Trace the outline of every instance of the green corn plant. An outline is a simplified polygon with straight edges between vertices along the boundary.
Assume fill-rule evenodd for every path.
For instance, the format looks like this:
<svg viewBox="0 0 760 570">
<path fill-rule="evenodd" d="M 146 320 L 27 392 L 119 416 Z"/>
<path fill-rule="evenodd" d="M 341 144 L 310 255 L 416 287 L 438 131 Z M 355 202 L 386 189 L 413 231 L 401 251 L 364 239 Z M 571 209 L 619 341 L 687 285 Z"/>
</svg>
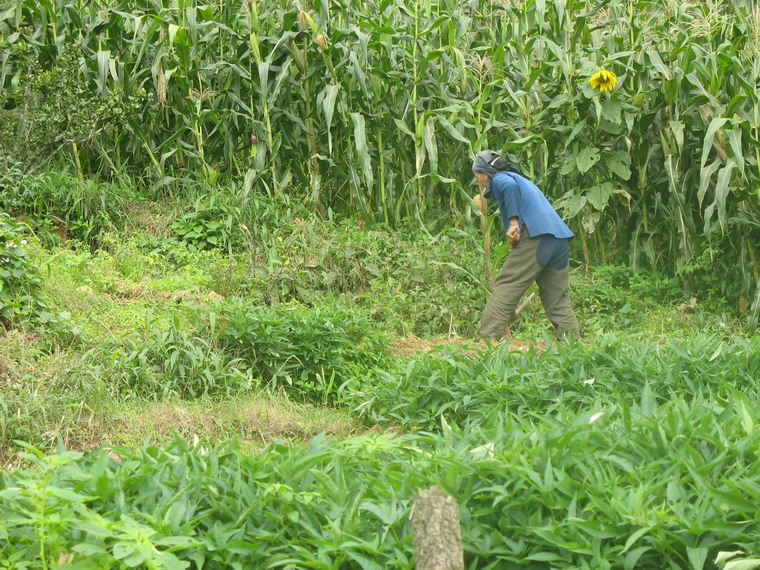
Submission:
<svg viewBox="0 0 760 570">
<path fill-rule="evenodd" d="M 212 184 L 221 177 L 245 177 L 256 192 L 292 192 L 319 211 L 345 210 L 394 224 L 444 209 L 457 223 L 474 223 L 463 191 L 471 181 L 469 167 L 473 151 L 489 146 L 506 152 L 546 193 L 577 234 L 577 247 L 585 264 L 627 260 L 632 270 L 647 266 L 677 274 L 694 290 L 707 283 L 716 265 L 736 276 L 716 286 L 755 322 L 758 302 L 758 143 L 758 8 L 749 0 L 695 2 L 680 0 L 666 2 L 570 0 L 552 4 L 542 0 L 508 3 L 405 0 L 289 4 L 285 2 L 231 1 L 209 5 L 193 1 L 160 0 L 135 6 L 124 0 L 67 2 L 19 0 L 0 9 L 0 39 L 10 47 L 0 58 L 0 96 L 13 111 L 24 71 L 11 51 L 27 43 L 42 68 L 50 70 L 69 45 L 81 48 L 82 86 L 94 96 L 126 100 L 144 90 L 152 96 L 127 120 L 128 129 L 103 129 L 91 144 L 66 146 L 71 158 L 111 176 L 127 171 L 150 174 L 157 188 L 173 193 L 184 187 L 180 180 L 196 177 Z M 600 68 L 616 73 L 619 82 L 612 92 L 598 93 L 587 81 Z"/>
</svg>

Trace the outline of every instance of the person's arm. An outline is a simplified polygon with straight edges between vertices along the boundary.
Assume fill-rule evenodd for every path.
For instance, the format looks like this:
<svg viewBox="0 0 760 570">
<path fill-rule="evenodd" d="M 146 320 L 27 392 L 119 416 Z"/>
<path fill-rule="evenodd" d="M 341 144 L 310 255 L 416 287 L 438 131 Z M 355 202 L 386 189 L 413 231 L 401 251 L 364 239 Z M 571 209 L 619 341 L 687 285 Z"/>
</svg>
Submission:
<svg viewBox="0 0 760 570">
<path fill-rule="evenodd" d="M 520 233 L 519 224 L 520 220 L 519 209 L 519 187 L 515 181 L 510 177 L 505 177 L 501 176 L 498 180 L 493 182 L 494 195 L 498 204 L 505 232 L 509 240 L 513 244 L 520 239 Z"/>
<path fill-rule="evenodd" d="M 511 244 L 513 244 L 520 240 L 520 233 L 519 220 L 517 216 L 510 218 L 509 223 L 509 229 L 505 232 Z"/>
</svg>

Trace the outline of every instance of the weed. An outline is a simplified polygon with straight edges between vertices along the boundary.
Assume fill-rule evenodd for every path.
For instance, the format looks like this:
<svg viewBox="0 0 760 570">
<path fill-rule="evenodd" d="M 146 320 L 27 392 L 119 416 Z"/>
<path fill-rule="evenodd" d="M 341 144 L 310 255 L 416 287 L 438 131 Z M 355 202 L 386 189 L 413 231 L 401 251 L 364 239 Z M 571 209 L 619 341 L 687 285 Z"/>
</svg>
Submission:
<svg viewBox="0 0 760 570">
<path fill-rule="evenodd" d="M 231 252 L 235 243 L 240 243 L 242 236 L 237 222 L 240 218 L 240 212 L 223 205 L 217 205 L 215 197 L 196 200 L 193 211 L 176 220 L 171 224 L 171 228 L 178 237 L 182 241 L 192 250 L 202 250 L 218 248 Z"/>
<path fill-rule="evenodd" d="M 385 352 L 389 339 L 384 333 L 375 330 L 365 312 L 337 303 L 326 304 L 311 308 L 297 305 L 269 307 L 256 306 L 239 299 L 231 299 L 222 305 L 222 322 L 219 337 L 225 348 L 246 361 L 264 381 L 275 387 L 284 387 L 293 398 L 333 405 L 340 390 L 353 390 L 360 377 L 385 360 Z"/>
<path fill-rule="evenodd" d="M 183 331 L 178 318 L 175 318 L 168 330 L 152 332 L 144 337 L 127 337 L 123 339 L 104 343 L 89 351 L 84 358 L 85 363 L 99 371 L 109 391 L 119 396 L 131 394 L 142 399 L 155 399 L 173 397 L 223 396 L 248 391 L 257 385 L 244 360 L 229 358 L 205 338 L 189 334 Z"/>
<path fill-rule="evenodd" d="M 686 391 L 692 394 L 710 394 L 724 398 L 733 390 L 743 391 L 754 398 L 757 390 L 755 379 L 760 375 L 760 359 L 757 342 L 737 338 L 726 344 L 714 337 L 694 338 L 687 342 L 676 342 L 660 345 L 616 337 L 605 337 L 592 346 L 580 344 L 550 346 L 545 352 L 510 351 L 507 345 L 472 356 L 451 347 L 406 359 L 391 369 L 378 372 L 373 381 L 364 384 L 362 390 L 346 394 L 344 404 L 353 406 L 368 423 L 396 424 L 408 429 L 437 430 L 443 418 L 446 422 L 460 425 L 484 421 L 495 408 L 518 414 L 542 415 L 560 410 L 576 413 L 595 405 L 599 400 L 625 401 L 649 390 L 659 401 L 667 401 Z"/>
<path fill-rule="evenodd" d="M 70 320 L 70 314 L 64 311 L 58 311 L 51 306 L 42 290 L 42 282 L 38 268 L 31 260 L 31 253 L 34 246 L 27 227 L 16 222 L 5 213 L 0 213 L 0 286 L 0 327 L 21 326 L 34 329 L 49 337 L 44 341 L 49 348 L 57 341 L 75 342 L 82 339 L 83 330 L 73 326 Z"/>
<path fill-rule="evenodd" d="M 133 188 L 114 184 L 99 183 L 92 180 L 79 181 L 68 171 L 63 170 L 56 172 L 45 172 L 33 175 L 24 175 L 4 184 L 4 191 L 0 197 L 0 206 L 29 218 L 28 223 L 46 235 L 53 233 L 66 239 L 74 238 L 92 247 L 98 247 L 104 233 L 123 227 L 129 217 L 129 207 L 132 202 L 139 199 Z M 53 242 L 55 238 L 47 238 L 47 242 Z"/>
</svg>

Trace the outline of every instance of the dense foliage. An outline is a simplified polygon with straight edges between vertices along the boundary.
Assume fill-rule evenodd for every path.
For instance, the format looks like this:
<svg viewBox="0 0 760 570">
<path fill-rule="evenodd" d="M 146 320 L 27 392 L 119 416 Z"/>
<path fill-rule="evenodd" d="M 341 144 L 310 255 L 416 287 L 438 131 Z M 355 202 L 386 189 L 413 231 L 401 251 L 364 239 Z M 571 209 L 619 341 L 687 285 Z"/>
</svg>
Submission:
<svg viewBox="0 0 760 570">
<path fill-rule="evenodd" d="M 339 441 L 316 437 L 309 445 L 275 443 L 255 454 L 245 453 L 234 441 L 208 448 L 178 440 L 164 449 L 149 446 L 141 450 L 118 449 L 87 454 L 65 452 L 47 457 L 32 448 L 27 456 L 36 468 L 0 475 L 0 553 L 10 568 L 43 567 L 59 562 L 66 568 L 120 568 L 124 567 L 183 568 L 245 567 L 360 568 L 410 567 L 414 559 L 409 516 L 417 490 L 438 483 L 459 501 L 467 568 L 685 568 L 708 569 L 720 551 L 758 552 L 760 541 L 755 498 L 759 480 L 756 380 L 760 374 L 757 342 L 724 345 L 707 339 L 657 348 L 618 342 L 585 351 L 589 359 L 569 358 L 562 372 L 560 353 L 527 356 L 504 349 L 488 354 L 483 363 L 499 359 L 508 378 L 478 379 L 482 387 L 492 384 L 490 399 L 475 393 L 472 407 L 442 409 L 439 402 L 421 401 L 398 407 L 393 417 L 403 425 L 430 427 L 432 432 L 415 435 L 371 435 Z M 565 385 L 537 380 L 526 385 L 525 376 L 539 376 L 554 361 Z M 448 379 L 448 389 L 467 391 L 473 378 L 463 372 Z M 440 417 L 440 423 L 418 423 L 423 409 Z M 405 387 L 405 392 L 426 392 L 425 384 Z M 444 417 L 456 417 L 462 428 L 450 427 Z"/>
<path fill-rule="evenodd" d="M 394 423 L 411 430 L 435 430 L 443 421 L 460 425 L 475 421 L 487 421 L 491 412 L 510 412 L 520 416 L 573 415 L 583 410 L 609 402 L 624 404 L 647 394 L 653 403 L 675 400 L 685 394 L 696 397 L 701 394 L 723 399 L 740 393 L 753 403 L 757 398 L 760 353 L 757 342 L 736 341 L 728 344 L 714 338 L 694 339 L 685 347 L 678 343 L 662 345 L 617 338 L 605 338 L 591 346 L 581 344 L 552 346 L 545 351 L 513 352 L 502 351 L 468 354 L 451 347 L 442 353 L 422 355 L 403 361 L 395 368 L 381 373 L 363 392 L 350 395 L 348 399 L 369 422 Z"/>
<path fill-rule="evenodd" d="M 222 341 L 236 355 L 248 362 L 258 378 L 284 388 L 297 399 L 303 398 L 326 404 L 334 402 L 336 393 L 354 388 L 356 380 L 369 370 L 383 362 L 388 341 L 387 336 L 378 332 L 365 312 L 328 304 L 313 308 L 295 306 L 272 308 L 261 307 L 235 300 L 227 304 L 222 313 L 225 323 L 221 336 Z"/>
<path fill-rule="evenodd" d="M 409 568 L 415 563 L 410 518 L 417 490 L 438 484 L 459 503 L 467 568 L 760 568 L 758 425 L 760 282 L 760 10 L 753 0 L 505 0 L 383 0 L 291 3 L 280 0 L 0 0 L 0 568 Z M 520 314 L 513 342 L 495 346 L 471 340 L 494 273 L 510 250 L 506 240 L 490 240 L 497 216 L 481 216 L 470 196 L 472 152 L 487 147 L 501 149 L 538 183 L 575 232 L 571 293 L 584 338 L 557 346 L 537 299 Z"/>
<path fill-rule="evenodd" d="M 645 265 L 674 272 L 696 286 L 719 270 L 733 276 L 713 284 L 737 300 L 740 311 L 760 311 L 759 271 L 756 248 L 760 218 L 760 99 L 760 17 L 752 0 L 724 2 L 575 0 L 548 4 L 542 0 L 519 2 L 333 2 L 327 3 L 158 1 L 105 3 L 99 0 L 37 2 L 30 0 L 0 4 L 0 39 L 6 43 L 0 63 L 0 114 L 30 132 L 21 146 L 10 130 L 0 140 L 6 157 L 40 156 L 41 140 L 71 155 L 81 176 L 143 174 L 168 193 L 181 192 L 187 178 L 214 183 L 221 175 L 244 179 L 249 189 L 292 192 L 325 208 L 347 208 L 378 220 L 397 221 L 435 207 L 445 207 L 458 217 L 466 212 L 463 194 L 473 151 L 488 146 L 505 150 L 556 202 L 580 238 L 581 251 L 587 262 L 618 256 L 635 268 Z M 617 87 L 607 92 L 596 91 L 588 81 L 601 68 L 617 74 Z"/>
</svg>

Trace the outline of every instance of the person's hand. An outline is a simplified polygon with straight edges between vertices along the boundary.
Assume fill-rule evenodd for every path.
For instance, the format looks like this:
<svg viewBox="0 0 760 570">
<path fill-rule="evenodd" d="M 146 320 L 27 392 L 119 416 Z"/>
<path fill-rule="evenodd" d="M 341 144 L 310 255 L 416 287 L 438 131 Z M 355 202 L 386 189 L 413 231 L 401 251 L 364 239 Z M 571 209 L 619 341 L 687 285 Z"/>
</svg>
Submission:
<svg viewBox="0 0 760 570">
<path fill-rule="evenodd" d="M 506 234 L 510 244 L 515 244 L 520 238 L 520 230 L 519 225 L 510 226 L 510 227 Z"/>
<path fill-rule="evenodd" d="M 472 199 L 475 204 L 475 205 L 480 212 L 484 212 L 486 211 L 485 206 L 485 201 L 481 194 L 475 194 Z"/>
</svg>

